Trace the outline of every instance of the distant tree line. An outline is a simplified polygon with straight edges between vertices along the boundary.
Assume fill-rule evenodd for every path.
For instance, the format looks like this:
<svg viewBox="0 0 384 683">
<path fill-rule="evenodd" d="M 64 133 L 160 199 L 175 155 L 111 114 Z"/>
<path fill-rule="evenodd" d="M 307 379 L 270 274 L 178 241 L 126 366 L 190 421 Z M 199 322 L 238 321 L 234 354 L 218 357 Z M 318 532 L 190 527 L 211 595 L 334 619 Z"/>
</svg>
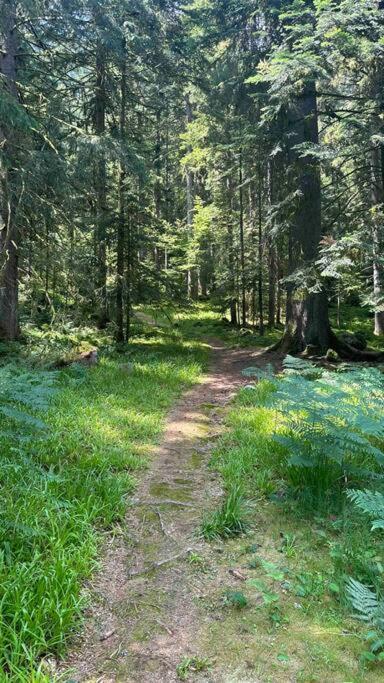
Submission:
<svg viewBox="0 0 384 683">
<path fill-rule="evenodd" d="M 79 323 L 89 319 L 102 328 L 110 324 L 119 343 L 129 339 L 132 305 L 147 301 L 186 301 L 209 296 L 227 312 L 233 325 L 284 328 L 281 342 L 286 349 L 299 352 L 309 345 L 323 351 L 332 346 L 353 358 L 354 350 L 340 345 L 331 328 L 328 313 L 329 303 L 339 308 L 344 301 L 354 301 L 372 312 L 375 335 L 384 335 L 384 135 L 384 28 L 382 3 L 371 0 L 195 0 L 188 4 L 172 0 L 0 0 L 0 337 L 17 339 L 22 321 L 49 322 L 68 316 Z"/>
</svg>

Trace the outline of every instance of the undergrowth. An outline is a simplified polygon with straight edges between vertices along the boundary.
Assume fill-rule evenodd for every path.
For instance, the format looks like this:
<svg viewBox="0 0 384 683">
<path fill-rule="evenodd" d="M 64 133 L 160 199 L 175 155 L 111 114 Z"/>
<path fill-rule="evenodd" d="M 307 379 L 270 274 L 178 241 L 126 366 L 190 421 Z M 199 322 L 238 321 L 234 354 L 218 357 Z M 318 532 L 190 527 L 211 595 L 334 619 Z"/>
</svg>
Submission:
<svg viewBox="0 0 384 683">
<path fill-rule="evenodd" d="M 231 510 L 231 527 L 235 533 L 245 529 L 251 535 L 261 523 L 270 525 L 270 533 L 275 535 L 276 551 L 284 555 L 286 564 L 283 569 L 268 560 L 258 548 L 248 567 L 266 575 L 272 583 L 270 588 L 260 579 L 248 582 L 251 589 L 273 594 L 271 618 L 275 626 L 284 622 L 279 605 L 291 593 L 300 599 L 301 615 L 324 625 L 330 622 L 348 623 L 354 608 L 371 628 L 368 634 L 368 648 L 360 647 L 361 660 L 379 666 L 384 648 L 383 596 L 384 592 L 383 550 L 384 436 L 383 430 L 384 378 L 379 369 L 342 364 L 337 372 L 324 371 L 305 361 L 287 357 L 283 374 L 274 377 L 271 369 L 247 368 L 243 373 L 250 378 L 255 375 L 258 381 L 240 390 L 227 417 L 228 430 L 224 433 L 212 457 L 212 466 L 220 472 L 225 490 L 223 504 L 202 527 L 206 538 L 230 536 L 225 511 Z M 241 492 L 241 505 L 233 506 L 233 491 Z M 289 617 L 299 629 L 298 612 L 293 609 Z M 357 628 L 358 637 L 364 640 L 364 629 Z M 373 520 L 372 532 L 366 516 Z"/>
<path fill-rule="evenodd" d="M 102 339 L 104 349 L 98 367 L 87 368 L 77 365 L 54 371 L 39 368 L 43 363 L 38 350 L 44 347 L 44 365 L 51 366 L 63 348 L 77 348 L 82 342 L 82 337 L 58 344 L 62 330 L 54 336 L 51 350 L 47 338 L 36 330 L 28 355 L 25 347 L 12 347 L 10 357 L 4 356 L 0 372 L 0 478 L 2 493 L 0 505 L 0 572 L 1 590 L 0 615 L 0 681 L 47 683 L 49 679 L 43 658 L 62 655 L 69 637 L 78 628 L 87 599 L 82 587 L 85 579 L 94 571 L 99 544 L 103 534 L 122 520 L 129 495 L 135 487 L 134 473 L 145 465 L 151 446 L 159 439 L 166 411 L 181 389 L 197 381 L 205 360 L 205 351 L 197 343 L 188 343 L 156 328 L 148 330 L 138 325 L 131 346 L 118 354 Z M 97 342 L 97 335 L 93 332 L 92 340 Z"/>
</svg>

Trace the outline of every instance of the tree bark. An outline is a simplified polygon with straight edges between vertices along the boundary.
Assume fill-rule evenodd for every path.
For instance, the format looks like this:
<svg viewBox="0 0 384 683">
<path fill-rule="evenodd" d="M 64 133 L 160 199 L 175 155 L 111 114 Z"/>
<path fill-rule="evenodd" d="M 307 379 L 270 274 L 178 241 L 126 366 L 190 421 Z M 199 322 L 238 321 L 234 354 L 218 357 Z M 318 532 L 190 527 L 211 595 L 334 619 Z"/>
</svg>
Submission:
<svg viewBox="0 0 384 683">
<path fill-rule="evenodd" d="M 242 150 L 240 148 L 239 159 L 239 227 L 240 249 L 240 271 L 241 303 L 241 324 L 245 327 L 247 322 L 246 309 L 246 295 L 245 272 L 245 256 L 244 233 L 244 220 L 243 184 Z"/>
<path fill-rule="evenodd" d="M 117 228 L 117 267 L 116 290 L 116 340 L 121 343 L 124 342 L 124 319 L 123 296 L 124 274 L 124 244 L 126 215 L 125 198 L 125 181 L 126 177 L 125 162 L 121 157 L 119 164 L 119 177 L 118 182 L 119 204 L 119 212 Z M 121 81 L 120 84 L 120 141 L 122 149 L 125 141 L 126 105 L 126 47 L 125 40 L 123 37 L 122 46 Z"/>
<path fill-rule="evenodd" d="M 374 315 L 374 335 L 379 336 L 384 335 L 384 282 L 383 267 L 381 260 L 383 251 L 384 217 L 384 192 L 382 172 L 382 147 L 377 145 L 372 148 L 371 155 L 371 167 L 372 189 L 371 193 L 372 201 L 372 251 L 373 259 L 372 263 L 373 275 L 373 292 L 376 309 Z"/>
<path fill-rule="evenodd" d="M 14 173 L 11 169 L 14 165 L 15 159 L 15 144 L 14 133 L 0 126 L 0 276 L 0 337 L 7 340 L 15 340 L 19 334 L 18 307 L 18 257 L 20 241 L 20 231 L 17 223 L 16 206 L 16 193 Z M 0 35 L 0 88 L 4 88 L 17 106 L 19 97 L 17 88 L 16 59 L 17 53 L 16 16 L 16 3 L 12 1 L 2 4 L 7 7 L 2 18 L 2 31 Z"/>
<path fill-rule="evenodd" d="M 258 296 L 259 318 L 259 331 L 260 335 L 264 335 L 264 313 L 263 309 L 264 305 L 263 294 L 263 246 L 262 223 L 262 178 L 261 165 L 259 162 L 258 169 Z"/>
<path fill-rule="evenodd" d="M 276 292 L 277 270 L 277 257 L 276 252 L 275 239 L 273 235 L 269 233 L 268 238 L 268 329 L 274 329 L 276 322 Z M 269 204 L 271 211 L 274 203 L 274 176 L 273 178 L 274 168 L 272 162 L 269 160 L 268 167 L 268 184 Z"/>
<path fill-rule="evenodd" d="M 290 160 L 294 168 L 294 184 L 300 192 L 295 204 L 290 234 L 290 275 L 300 268 L 307 269 L 313 265 L 319 252 L 319 245 L 321 238 L 321 191 L 319 162 L 309 154 L 304 153 L 296 146 L 306 143 L 318 144 L 318 122 L 316 88 L 314 82 L 310 82 L 305 85 L 301 94 L 296 101 L 296 105 L 289 113 L 290 151 Z M 328 301 L 325 291 L 307 292 L 297 281 L 287 289 L 287 299 L 286 326 L 282 342 L 282 348 L 295 352 L 303 352 L 309 345 L 320 352 L 325 352 L 331 345 L 332 336 L 328 314 Z"/>
<path fill-rule="evenodd" d="M 95 133 L 99 138 L 99 147 L 95 167 L 96 220 L 96 249 L 97 267 L 96 288 L 98 296 L 98 308 L 97 319 L 99 328 L 104 329 L 108 321 L 107 280 L 106 248 L 107 216 L 106 160 L 102 145 L 106 127 L 106 86 L 105 49 L 99 36 L 96 48 L 96 73 L 94 119 L 94 127 Z M 96 27 L 100 28 L 99 9 L 95 8 L 94 14 Z"/>
<path fill-rule="evenodd" d="M 193 173 L 187 166 L 186 171 L 186 215 L 188 243 L 192 240 L 193 236 L 194 203 L 194 180 Z M 188 298 L 196 300 L 198 297 L 198 275 L 195 267 L 189 267 L 187 275 L 187 288 Z M 185 108 L 187 124 L 192 122 L 193 116 L 192 108 L 188 92 L 185 98 Z"/>
<path fill-rule="evenodd" d="M 161 184 L 162 162 L 162 150 L 161 127 L 161 112 L 159 108 L 156 112 L 156 130 L 155 159 L 154 166 L 156 173 L 156 178 L 154 188 L 155 207 L 156 225 L 156 235 L 160 236 L 161 223 L 162 189 Z M 155 266 L 157 271 L 161 271 L 161 251 L 159 245 L 155 243 L 153 253 Z"/>
</svg>

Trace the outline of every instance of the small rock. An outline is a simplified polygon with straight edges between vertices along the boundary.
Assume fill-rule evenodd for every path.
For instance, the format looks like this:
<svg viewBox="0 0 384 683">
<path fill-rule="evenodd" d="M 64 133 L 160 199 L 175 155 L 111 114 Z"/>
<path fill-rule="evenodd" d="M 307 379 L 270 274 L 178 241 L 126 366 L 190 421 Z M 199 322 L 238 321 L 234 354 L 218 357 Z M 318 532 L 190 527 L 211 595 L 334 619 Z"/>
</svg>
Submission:
<svg viewBox="0 0 384 683">
<path fill-rule="evenodd" d="M 239 570 L 234 568 L 230 568 L 229 571 L 230 574 L 235 578 L 239 580 L 244 581 L 246 580 L 246 576 L 240 571 Z"/>
<path fill-rule="evenodd" d="M 115 629 L 110 629 L 112 630 L 107 631 L 100 635 L 100 641 L 102 642 L 108 639 L 114 635 L 115 633 Z"/>
</svg>

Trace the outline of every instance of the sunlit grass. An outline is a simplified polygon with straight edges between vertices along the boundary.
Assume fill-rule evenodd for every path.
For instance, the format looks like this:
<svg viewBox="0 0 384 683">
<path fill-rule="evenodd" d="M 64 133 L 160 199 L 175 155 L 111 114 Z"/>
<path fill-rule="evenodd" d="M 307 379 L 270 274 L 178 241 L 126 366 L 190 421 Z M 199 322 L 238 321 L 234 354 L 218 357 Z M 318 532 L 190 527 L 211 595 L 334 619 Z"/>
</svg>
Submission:
<svg viewBox="0 0 384 683">
<path fill-rule="evenodd" d="M 56 393 L 48 410 L 42 416 L 47 426 L 46 432 L 31 433 L 20 424 L 10 424 L 14 429 L 14 438 L 4 433 L 0 436 L 2 452 L 0 471 L 2 494 L 0 509 L 0 579 L 2 588 L 0 606 L 0 667 L 3 671 L 1 681 L 47 683 L 50 678 L 39 664 L 40 658 L 49 655 L 60 656 L 65 650 L 68 638 L 78 628 L 86 602 L 82 587 L 84 580 L 94 571 L 101 535 L 123 519 L 129 495 L 134 489 L 138 470 L 146 467 L 151 449 L 161 436 L 166 412 L 183 389 L 198 381 L 206 358 L 206 349 L 197 342 L 186 342 L 164 331 L 137 326 L 137 335 L 123 353 L 115 353 L 107 344 L 98 365 L 88 369 L 72 367 L 62 369 L 56 381 Z M 62 338 L 51 356 L 46 339 L 48 365 L 62 348 Z M 41 335 L 37 334 L 34 349 L 40 348 Z M 32 353 L 31 363 L 36 364 Z"/>
<path fill-rule="evenodd" d="M 287 427 L 287 415 L 282 413 L 272 397 L 277 386 L 264 379 L 253 389 L 240 389 L 226 417 L 227 427 L 212 456 L 211 465 L 221 476 L 225 492 L 222 505 L 215 510 L 205 524 L 207 538 L 228 537 L 235 534 L 216 534 L 212 522 L 223 523 L 226 503 L 233 488 L 239 486 L 248 509 L 246 535 L 226 541 L 226 550 L 219 561 L 223 566 L 236 564 L 249 579 L 243 589 L 249 607 L 239 615 L 235 610 L 223 612 L 219 621 L 206 629 L 204 654 L 219 658 L 223 670 L 237 671 L 240 678 L 247 680 L 248 662 L 253 662 L 252 675 L 259 680 L 338 681 L 380 681 L 383 674 L 381 664 L 377 664 L 370 670 L 361 670 L 360 656 L 364 648 L 364 626 L 351 617 L 351 607 L 346 597 L 345 587 L 348 576 L 356 576 L 367 585 L 374 586 L 379 594 L 383 590 L 382 561 L 384 546 L 380 533 L 372 536 L 367 520 L 349 505 L 341 485 L 335 510 L 331 505 L 319 509 L 312 500 L 302 497 L 308 472 L 302 467 L 300 483 L 296 483 L 286 447 L 272 437 L 276 434 L 284 434 Z M 351 381 L 347 388 L 346 405 L 357 406 L 364 411 L 359 384 Z M 366 457 L 355 452 L 353 461 L 361 470 L 354 475 L 357 481 L 365 481 L 364 468 L 369 468 Z M 379 476 L 374 482 L 375 488 L 382 486 Z M 308 411 L 303 405 L 302 418 L 306 418 Z M 237 635 L 240 631 L 242 635 L 240 643 Z M 247 666 L 243 663 L 246 651 Z"/>
</svg>

